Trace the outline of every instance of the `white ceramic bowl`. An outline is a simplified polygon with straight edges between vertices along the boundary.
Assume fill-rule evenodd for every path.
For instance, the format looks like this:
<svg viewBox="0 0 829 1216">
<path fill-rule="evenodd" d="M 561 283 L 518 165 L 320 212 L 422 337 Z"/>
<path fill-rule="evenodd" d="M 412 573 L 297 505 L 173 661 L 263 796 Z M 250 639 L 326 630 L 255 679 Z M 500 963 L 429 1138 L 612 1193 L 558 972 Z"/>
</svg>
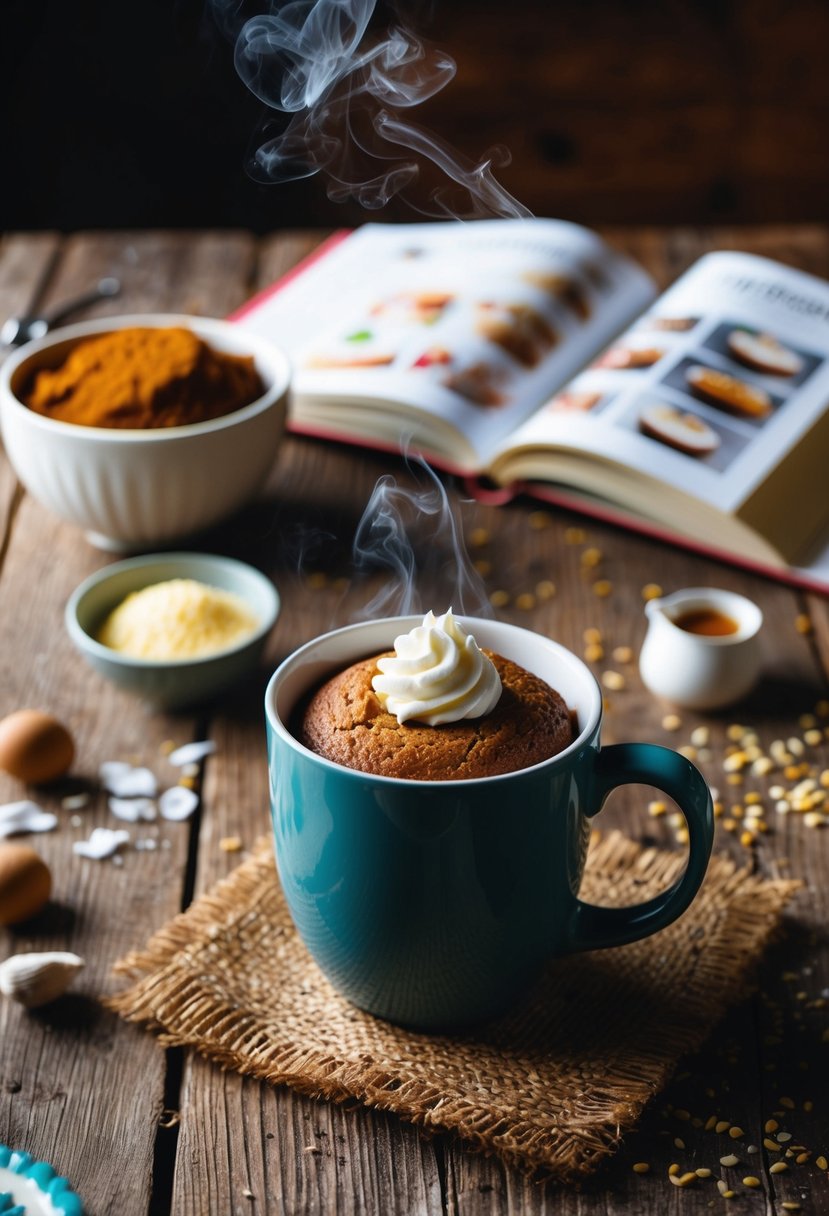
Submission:
<svg viewBox="0 0 829 1216">
<path fill-rule="evenodd" d="M 21 482 L 32 495 L 58 515 L 84 529 L 90 541 L 103 549 L 128 551 L 162 545 L 198 531 L 231 514 L 255 494 L 272 465 L 284 426 L 290 374 L 289 360 L 279 348 L 227 321 L 173 314 L 138 314 L 92 321 L 58 329 L 13 353 L 0 370 L 0 426 L 7 454 Z M 204 422 L 168 428 L 124 429 L 88 427 L 47 418 L 27 408 L 16 395 L 37 367 L 55 367 L 79 340 L 129 326 L 157 327 L 188 326 L 217 350 L 252 355 L 267 391 L 253 403 L 226 416 Z"/>
<path fill-rule="evenodd" d="M 112 564 L 91 575 L 75 590 L 66 605 L 65 624 L 74 645 L 95 670 L 124 689 L 167 709 L 181 708 L 207 700 L 243 677 L 257 666 L 268 635 L 281 608 L 278 593 L 268 578 L 251 566 L 231 558 L 195 553 L 167 553 L 136 557 Z M 234 593 L 244 599 L 260 622 L 257 632 L 236 646 L 204 657 L 175 660 L 151 660 L 127 656 L 99 643 L 95 636 L 107 615 L 129 594 L 156 583 L 176 578 L 189 578 Z"/>
</svg>

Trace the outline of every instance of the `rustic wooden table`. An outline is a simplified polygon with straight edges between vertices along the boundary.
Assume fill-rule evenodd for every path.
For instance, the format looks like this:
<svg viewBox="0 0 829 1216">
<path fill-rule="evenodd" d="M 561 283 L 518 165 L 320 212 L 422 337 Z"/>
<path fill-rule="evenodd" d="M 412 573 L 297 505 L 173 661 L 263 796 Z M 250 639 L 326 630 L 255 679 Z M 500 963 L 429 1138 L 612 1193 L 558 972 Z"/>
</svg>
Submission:
<svg viewBox="0 0 829 1216">
<path fill-rule="evenodd" d="M 772 785 L 795 783 L 780 771 L 731 786 L 723 767 L 733 717 L 683 714 L 679 731 L 665 730 L 665 709 L 642 690 L 634 664 L 622 665 L 627 688 L 611 695 L 606 736 L 688 745 L 694 727 L 711 729 L 699 762 L 726 805 L 714 845 L 764 874 L 802 879 L 784 940 L 763 961 L 759 990 L 717 1028 L 705 1052 L 687 1061 L 607 1168 L 579 1189 L 543 1184 L 442 1138 L 427 1139 L 390 1116 L 317 1102 L 247 1080 L 160 1043 L 103 1009 L 98 998 L 116 989 L 111 964 L 239 862 L 219 841 L 237 835 L 247 847 L 269 826 L 261 697 L 266 672 L 205 717 L 165 716 L 116 691 L 87 668 L 70 646 L 61 615 L 70 591 L 109 559 L 22 492 L 4 458 L 0 462 L 0 715 L 26 705 L 46 708 L 70 724 L 78 744 L 75 775 L 92 781 L 102 760 L 137 757 L 158 769 L 163 740 L 215 739 L 219 749 L 205 765 L 200 813 L 187 824 L 158 823 L 155 851 L 125 851 L 121 865 L 74 857 L 72 842 L 111 822 L 102 794 L 80 813 L 61 808 L 61 790 L 35 793 L 60 818 L 59 830 L 31 839 L 54 870 L 55 903 L 30 931 L 0 931 L 0 957 L 24 949 L 74 949 L 88 962 L 72 994 L 37 1013 L 0 1003 L 0 1140 L 52 1162 L 82 1192 L 90 1215 L 277 1213 L 568 1213 L 752 1211 L 829 1212 L 829 1088 L 827 1084 L 829 985 L 829 833 L 810 827 L 802 814 L 775 815 Z M 666 590 L 697 584 L 722 585 L 751 595 L 765 611 L 765 682 L 736 720 L 755 729 L 765 750 L 774 739 L 802 738 L 817 703 L 828 694 L 829 606 L 792 590 L 622 532 L 519 501 L 501 509 L 465 502 L 458 506 L 474 558 L 491 564 L 485 580 L 503 618 L 550 633 L 580 653 L 586 626 L 602 630 L 606 649 L 642 644 L 642 586 L 655 580 Z M 241 232 L 108 232 L 72 236 L 10 235 L 0 244 L 0 317 L 61 301 L 105 273 L 122 277 L 124 294 L 98 311 L 172 310 L 224 315 L 314 247 L 321 234 L 285 233 L 260 240 Z M 291 438 L 281 450 L 265 493 L 255 505 L 199 542 L 200 547 L 249 559 L 270 574 L 282 594 L 283 612 L 269 642 L 267 667 L 315 633 L 348 621 L 366 588 L 349 583 L 349 546 L 358 520 L 387 457 Z M 711 231 L 635 229 L 608 233 L 666 284 L 701 252 L 716 247 L 750 248 L 829 277 L 829 227 Z M 668 820 L 648 817 L 646 791 L 617 797 L 602 820 L 668 848 L 679 848 Z M 742 844 L 738 811 L 749 791 L 760 793 L 770 830 Z M 764 1124 L 777 1110 L 797 1149 L 789 1158 L 764 1146 Z M 713 1172 L 683 1190 L 668 1182 L 670 1163 Z M 597 570 L 582 561 L 587 547 L 601 551 L 599 570 L 614 588 L 606 599 L 592 592 Z M 829 763 L 825 740 L 797 759 L 824 770 Z M 706 1127 L 711 1115 L 745 1129 L 740 1141 Z M 21 797 L 21 786 L 0 774 L 0 802 Z M 733 1183 L 736 1199 L 722 1199 L 715 1184 L 721 1176 Z M 737 1147 L 742 1165 L 730 1171 L 719 1159 Z M 533 591 L 548 578 L 558 593 L 544 600 Z M 801 613 L 812 619 L 808 634 L 795 627 Z M 760 1180 L 752 1190 L 740 1181 L 749 1173 Z M 781 1156 L 788 1169 L 769 1172 Z"/>
</svg>

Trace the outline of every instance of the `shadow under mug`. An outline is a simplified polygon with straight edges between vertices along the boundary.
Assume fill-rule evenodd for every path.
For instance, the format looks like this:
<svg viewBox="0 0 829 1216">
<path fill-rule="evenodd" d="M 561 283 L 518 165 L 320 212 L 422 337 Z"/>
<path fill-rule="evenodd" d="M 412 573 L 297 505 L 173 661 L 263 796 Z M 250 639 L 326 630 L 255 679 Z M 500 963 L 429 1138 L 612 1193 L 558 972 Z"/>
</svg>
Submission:
<svg viewBox="0 0 829 1216">
<path fill-rule="evenodd" d="M 393 648 L 394 637 L 421 623 L 422 617 L 400 617 L 350 626 L 319 637 L 291 654 L 272 675 L 265 696 L 271 802 L 277 867 L 291 915 L 304 944 L 335 989 L 365 1011 L 422 1030 L 457 1029 L 501 1012 L 552 956 L 630 943 L 666 927 L 688 907 L 703 880 L 714 837 L 711 797 L 700 772 L 684 757 L 661 746 L 633 743 L 600 747 L 602 696 L 593 674 L 575 655 L 550 639 L 504 622 L 472 619 L 462 621 L 480 644 L 528 668 L 558 690 L 577 717 L 579 735 L 566 750 L 537 765 L 508 774 L 472 780 L 420 781 L 376 776 L 340 766 L 309 751 L 292 734 L 292 718 L 304 695 L 332 674 L 358 660 Z M 628 782 L 658 787 L 677 803 L 688 823 L 690 844 L 687 868 L 671 888 L 644 903 L 618 908 L 593 906 L 578 899 L 591 822 L 612 789 Z"/>
</svg>

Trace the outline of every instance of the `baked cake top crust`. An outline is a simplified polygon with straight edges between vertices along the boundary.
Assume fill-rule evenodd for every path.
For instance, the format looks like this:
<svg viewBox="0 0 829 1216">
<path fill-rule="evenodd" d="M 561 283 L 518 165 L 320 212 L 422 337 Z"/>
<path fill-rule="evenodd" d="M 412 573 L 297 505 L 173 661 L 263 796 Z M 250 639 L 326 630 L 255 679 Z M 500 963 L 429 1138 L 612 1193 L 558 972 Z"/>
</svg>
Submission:
<svg viewBox="0 0 829 1216">
<path fill-rule="evenodd" d="M 538 677 L 501 655 L 485 651 L 494 663 L 502 682 L 502 693 L 495 708 L 481 718 L 431 727 L 414 721 L 399 724 L 397 718 L 385 710 L 371 683 L 378 672 L 378 655 L 362 660 L 331 678 L 311 695 L 300 715 L 295 733 L 308 749 L 346 767 L 385 776 L 419 780 L 456 780 L 487 777 L 530 767 L 568 747 L 574 736 L 573 723 L 565 702 L 558 693 Z"/>
</svg>

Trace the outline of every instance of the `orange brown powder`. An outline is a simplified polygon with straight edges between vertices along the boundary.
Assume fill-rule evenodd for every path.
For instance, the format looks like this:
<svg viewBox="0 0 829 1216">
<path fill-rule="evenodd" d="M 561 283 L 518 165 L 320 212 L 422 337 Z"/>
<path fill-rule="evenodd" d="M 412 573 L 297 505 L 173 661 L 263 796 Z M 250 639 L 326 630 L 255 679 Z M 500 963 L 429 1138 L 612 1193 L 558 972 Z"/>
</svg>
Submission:
<svg viewBox="0 0 829 1216">
<path fill-rule="evenodd" d="M 39 370 L 21 399 L 34 412 L 59 420 L 80 425 L 110 428 L 163 428 L 201 422 L 232 413 L 263 395 L 264 387 L 251 356 L 238 356 L 217 351 L 186 327 L 130 327 L 78 342 L 58 368 Z"/>
</svg>

